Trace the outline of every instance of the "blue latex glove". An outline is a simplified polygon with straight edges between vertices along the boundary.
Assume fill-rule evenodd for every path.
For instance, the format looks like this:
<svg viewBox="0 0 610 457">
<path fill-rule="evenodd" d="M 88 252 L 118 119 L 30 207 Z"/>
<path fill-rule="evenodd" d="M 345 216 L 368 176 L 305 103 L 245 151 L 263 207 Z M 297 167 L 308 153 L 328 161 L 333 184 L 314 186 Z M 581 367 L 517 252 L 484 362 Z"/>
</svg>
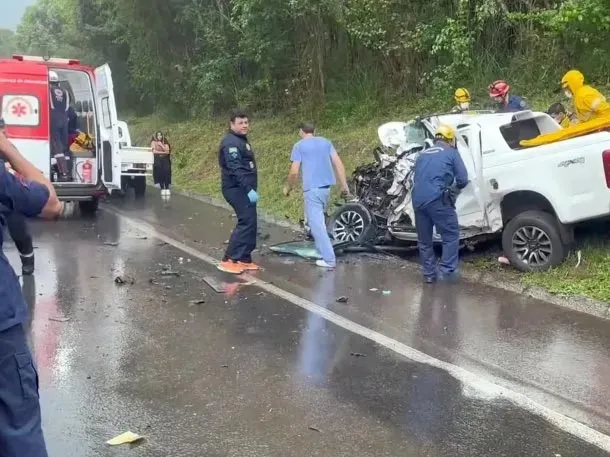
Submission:
<svg viewBox="0 0 610 457">
<path fill-rule="evenodd" d="M 258 195 L 256 191 L 252 189 L 252 190 L 249 191 L 247 195 L 248 198 L 251 203 L 256 203 L 258 200 Z"/>
</svg>

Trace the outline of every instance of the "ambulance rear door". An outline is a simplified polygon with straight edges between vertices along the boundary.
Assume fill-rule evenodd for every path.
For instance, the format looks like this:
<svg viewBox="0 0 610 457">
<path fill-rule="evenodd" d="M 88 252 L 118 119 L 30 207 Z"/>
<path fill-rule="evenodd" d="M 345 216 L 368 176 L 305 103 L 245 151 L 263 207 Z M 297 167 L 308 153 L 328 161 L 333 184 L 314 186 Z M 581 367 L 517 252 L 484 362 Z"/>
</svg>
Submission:
<svg viewBox="0 0 610 457">
<path fill-rule="evenodd" d="M 21 62 L 5 62 L 0 63 L 0 115 L 6 123 L 6 134 L 9 139 L 23 155 L 27 159 L 48 178 L 50 173 L 49 108 L 49 98 L 48 75 L 45 67 Z"/>
<path fill-rule="evenodd" d="M 121 167 L 120 140 L 118 118 L 115 96 L 114 94 L 111 70 L 107 63 L 95 70 L 96 86 L 96 99 L 97 115 L 100 128 L 100 153 L 98 154 L 101 165 L 102 176 L 102 180 L 110 192 L 120 189 L 121 185 Z"/>
</svg>

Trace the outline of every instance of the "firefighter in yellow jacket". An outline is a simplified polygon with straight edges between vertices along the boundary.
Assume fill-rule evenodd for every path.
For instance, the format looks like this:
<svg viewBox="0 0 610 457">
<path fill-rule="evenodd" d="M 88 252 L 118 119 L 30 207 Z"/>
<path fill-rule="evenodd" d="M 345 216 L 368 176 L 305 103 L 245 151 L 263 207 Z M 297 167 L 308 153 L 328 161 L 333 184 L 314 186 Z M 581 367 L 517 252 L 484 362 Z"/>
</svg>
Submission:
<svg viewBox="0 0 610 457">
<path fill-rule="evenodd" d="M 610 105 L 604 96 L 597 90 L 589 85 L 584 85 L 584 76 L 579 70 L 569 70 L 563 77 L 561 81 L 561 85 L 565 95 L 573 101 L 574 113 L 576 115 L 578 122 L 584 122 L 606 116 L 610 117 Z"/>
</svg>

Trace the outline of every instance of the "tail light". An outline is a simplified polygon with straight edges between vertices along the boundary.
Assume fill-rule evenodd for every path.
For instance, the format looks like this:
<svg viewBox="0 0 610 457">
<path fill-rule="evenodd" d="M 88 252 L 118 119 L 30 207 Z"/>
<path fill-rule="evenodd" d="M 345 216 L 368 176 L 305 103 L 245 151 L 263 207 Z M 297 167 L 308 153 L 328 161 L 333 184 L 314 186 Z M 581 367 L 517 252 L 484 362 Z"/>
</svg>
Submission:
<svg viewBox="0 0 610 457">
<path fill-rule="evenodd" d="M 602 159 L 603 163 L 604 171 L 607 187 L 610 188 L 610 150 L 604 150 L 602 154 Z"/>
</svg>

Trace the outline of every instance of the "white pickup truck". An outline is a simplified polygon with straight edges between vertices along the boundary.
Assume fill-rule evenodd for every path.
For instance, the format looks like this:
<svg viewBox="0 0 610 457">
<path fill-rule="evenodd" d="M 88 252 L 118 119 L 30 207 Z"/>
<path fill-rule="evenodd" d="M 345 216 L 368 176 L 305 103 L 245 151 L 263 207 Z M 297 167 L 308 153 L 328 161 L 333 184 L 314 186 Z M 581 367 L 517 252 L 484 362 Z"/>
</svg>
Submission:
<svg viewBox="0 0 610 457">
<path fill-rule="evenodd" d="M 561 263 L 565 258 L 573 241 L 573 230 L 575 223 L 610 216 L 610 132 L 604 131 L 529 148 L 520 147 L 520 141 L 534 138 L 541 134 L 556 132 L 561 128 L 551 117 L 544 113 L 526 111 L 517 113 L 489 114 L 478 115 L 458 114 L 435 116 L 403 124 L 405 133 L 400 149 L 408 149 L 414 144 L 432 138 L 439 123 L 452 125 L 457 131 L 457 146 L 469 172 L 470 182 L 457 199 L 457 207 L 462 239 L 473 240 L 501 235 L 503 248 L 512 265 L 521 270 L 544 270 Z M 338 209 L 331 219 L 329 228 L 336 241 L 347 241 L 339 235 L 349 232 L 346 228 L 350 219 L 350 228 L 361 227 L 360 236 L 371 237 L 373 233 L 394 239 L 416 241 L 413 212 L 409 196 L 412 183 L 412 173 L 404 171 L 404 163 L 411 168 L 415 157 L 407 155 L 395 160 L 396 164 L 403 162 L 403 172 L 398 173 L 399 165 L 392 166 L 392 173 L 384 175 L 395 181 L 399 173 L 405 192 L 395 193 L 401 201 L 390 202 L 389 208 L 400 208 L 399 224 L 386 223 L 390 218 L 380 221 L 378 209 L 371 211 L 369 201 L 380 201 L 379 196 L 372 200 L 368 192 L 366 201 L 360 196 L 358 202 L 351 202 Z M 380 186 L 377 182 L 369 188 Z M 360 218 L 355 224 L 353 217 Z"/>
<path fill-rule="evenodd" d="M 132 144 L 129 129 L 127 123 L 123 121 L 118 121 L 119 143 L 120 147 L 119 151 L 121 160 L 121 192 L 126 193 L 129 187 L 133 188 L 136 197 L 142 197 L 145 193 L 147 184 L 145 179 L 152 174 L 154 158 L 151 148 L 147 147 L 134 147 Z"/>
</svg>

